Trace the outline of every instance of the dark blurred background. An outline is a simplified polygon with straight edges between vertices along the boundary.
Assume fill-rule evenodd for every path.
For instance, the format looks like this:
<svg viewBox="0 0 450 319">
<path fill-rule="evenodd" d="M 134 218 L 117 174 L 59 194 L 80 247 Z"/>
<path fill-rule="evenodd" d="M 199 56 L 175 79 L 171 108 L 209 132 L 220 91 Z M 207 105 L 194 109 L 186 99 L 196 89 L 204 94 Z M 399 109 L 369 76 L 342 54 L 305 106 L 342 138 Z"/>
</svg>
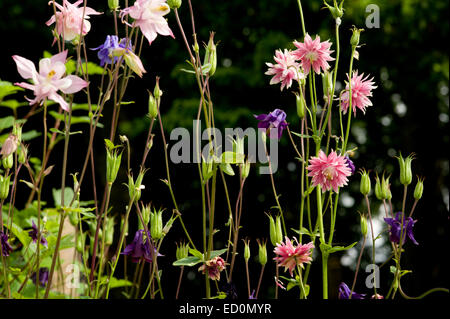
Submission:
<svg viewBox="0 0 450 319">
<path fill-rule="evenodd" d="M 403 290 L 412 297 L 436 286 L 448 287 L 449 199 L 448 123 L 449 115 L 448 0 L 423 1 L 415 0 L 355 1 L 347 0 L 341 27 L 341 53 L 338 90 L 342 89 L 349 61 L 351 25 L 365 29 L 361 37 L 360 59 L 354 63 L 354 69 L 374 77 L 377 88 L 365 116 L 360 113 L 354 118 L 349 147 L 359 147 L 353 159 L 357 168 L 370 169 L 373 182 L 374 172 L 391 174 L 394 210 L 400 210 L 403 188 L 398 182 L 397 154 L 417 153 L 413 165 L 413 175 L 425 176 L 425 192 L 415 211 L 415 237 L 420 246 L 407 242 L 402 260 L 404 269 L 413 270 L 402 281 Z M 215 127 L 256 127 L 257 123 L 252 114 L 267 113 L 279 107 L 287 112 L 291 130 L 300 132 L 293 95 L 286 90 L 280 93 L 278 85 L 270 86 L 264 62 L 272 62 L 275 49 L 293 48 L 292 41 L 302 39 L 297 0 L 222 1 L 193 1 L 193 5 L 198 38 L 207 43 L 210 31 L 215 31 L 218 44 L 218 70 L 210 82 L 215 110 Z M 164 93 L 161 107 L 166 134 L 176 127 L 185 127 L 190 131 L 198 106 L 198 90 L 193 77 L 180 71 L 188 57 L 173 12 L 166 16 L 176 39 L 159 36 L 149 48 L 147 42 L 141 56 L 147 72 L 142 79 L 131 79 L 125 99 L 137 102 L 123 107 L 120 115 L 119 134 L 128 136 L 131 141 L 133 170 L 137 174 L 149 123 L 145 116 L 147 109 L 147 89 L 153 89 L 156 75 L 161 77 L 160 85 Z M 45 50 L 57 54 L 57 47 L 52 45 L 51 29 L 44 25 L 54 12 L 46 0 L 1 0 L 0 5 L 0 29 L 2 40 L 0 79 L 12 82 L 21 81 L 11 56 L 15 54 L 23 56 L 37 63 Z M 251 238 L 252 257 L 250 264 L 252 287 L 256 288 L 259 273 L 256 238 L 268 238 L 268 221 L 265 215 L 275 204 L 268 175 L 259 175 L 253 165 L 245 187 L 241 235 Z M 201 197 L 196 164 L 171 164 L 174 191 L 186 224 L 197 245 L 201 247 Z M 299 166 L 286 134 L 282 139 L 279 149 L 279 170 L 274 176 L 289 228 L 297 228 L 300 197 Z M 342 192 L 334 242 L 343 246 L 360 240 L 358 211 L 367 211 L 359 191 L 359 175 L 354 175 Z M 168 189 L 160 180 L 166 178 L 159 126 L 155 126 L 156 137 L 147 164 L 150 169 L 144 181 L 146 186 L 141 199 L 167 209 L 166 219 L 173 207 Z M 322 1 L 302 1 L 307 31 L 312 35 L 319 34 L 322 40 L 330 39 L 335 50 L 334 22 L 328 10 L 321 10 Z M 186 237 L 177 222 L 163 243 L 161 260 L 166 298 L 174 297 L 179 270 L 170 266 L 174 259 L 175 242 Z M 337 298 L 337 286 L 342 280 L 351 286 L 359 245 L 357 250 L 333 254 L 330 259 L 330 298 Z M 93 48 L 99 46 L 114 29 L 113 19 L 105 1 L 88 1 L 88 6 L 106 14 L 91 17 L 92 29 L 86 38 L 87 46 Z M 105 127 L 97 131 L 95 149 L 98 192 L 102 193 L 105 177 L 105 157 L 103 138 L 108 138 L 112 105 L 107 103 L 102 121 Z M 85 135 L 74 135 L 70 141 L 68 172 L 80 171 L 88 138 L 88 124 L 76 124 L 71 130 L 85 130 Z M 228 211 L 219 180 L 215 227 L 221 230 L 216 236 L 216 249 L 222 249 L 226 243 Z M 113 189 L 112 214 L 124 214 L 128 196 L 125 172 L 123 168 Z M 203 280 L 195 267 L 185 272 L 181 296 L 192 297 L 195 290 L 203 293 Z M 320 256 L 314 260 L 310 277 L 312 297 L 321 298 Z M 236 271 L 233 276 L 240 297 L 246 297 L 244 262 L 241 254 L 237 259 Z M 380 28 L 365 28 L 366 6 L 374 3 L 380 7 Z M 260 293 L 261 298 L 272 298 L 274 265 L 269 261 Z M 365 277 L 364 268 L 370 261 L 370 245 L 364 256 L 356 292 L 372 294 L 364 285 Z M 179 13 L 188 37 L 192 33 L 187 1 L 183 1 Z M 392 278 L 388 265 L 381 268 L 381 294 L 386 294 Z M 380 242 L 377 264 L 382 264 L 389 253 L 386 232 Z M 233 206 L 238 190 L 238 177 L 226 177 Z M 60 173 L 63 143 L 56 147 L 50 161 Z M 46 181 L 46 194 L 51 202 L 51 188 L 59 188 L 59 179 L 54 172 Z M 380 231 L 385 229 L 378 209 L 380 204 L 372 193 L 372 209 Z M 41 117 L 37 115 L 26 123 L 24 130 L 41 129 Z M 31 142 L 30 153 L 40 158 L 42 136 Z M 91 178 L 87 177 L 81 193 L 84 200 L 91 199 Z M 28 189 L 21 184 L 16 205 L 21 208 L 28 195 Z M 132 215 L 129 241 L 136 227 L 136 217 Z M 91 91 L 98 85 L 99 77 L 92 76 Z M 95 52 L 88 52 L 90 61 L 98 62 Z M 1 107 L 0 116 L 12 115 L 9 110 Z M 281 295 L 294 298 L 298 293 L 291 291 Z M 407 207 L 411 207 L 414 178 Z M 19 118 L 27 112 L 27 106 L 19 110 Z M 24 93 L 20 93 L 15 97 L 22 102 Z M 70 54 L 74 55 L 73 47 L 69 44 Z M 240 240 L 239 252 L 244 250 Z"/>
</svg>

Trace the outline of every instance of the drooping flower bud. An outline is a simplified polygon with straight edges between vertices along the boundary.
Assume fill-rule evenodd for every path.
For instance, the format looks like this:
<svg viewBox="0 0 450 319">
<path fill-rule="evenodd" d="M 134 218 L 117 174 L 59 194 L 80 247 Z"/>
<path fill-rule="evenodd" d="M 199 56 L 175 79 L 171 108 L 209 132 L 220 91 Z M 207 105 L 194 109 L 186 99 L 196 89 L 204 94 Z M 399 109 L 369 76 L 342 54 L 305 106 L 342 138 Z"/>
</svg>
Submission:
<svg viewBox="0 0 450 319">
<path fill-rule="evenodd" d="M 273 246 L 276 246 L 276 244 L 281 242 L 283 238 L 282 234 L 281 223 L 281 217 L 279 216 L 276 217 L 276 221 L 272 216 L 269 216 L 270 226 L 270 239 Z"/>
<path fill-rule="evenodd" d="M 154 97 L 151 92 L 149 92 L 148 107 L 149 112 L 148 114 L 151 119 L 156 118 L 158 115 L 158 108 L 156 99 Z"/>
<path fill-rule="evenodd" d="M 244 258 L 247 263 L 250 258 L 250 249 L 249 244 L 250 240 L 248 239 L 247 239 L 242 240 L 244 241 Z"/>
<path fill-rule="evenodd" d="M 414 158 L 414 154 L 412 153 L 404 159 L 401 154 L 397 158 L 399 162 L 400 170 L 400 183 L 406 186 L 412 183 L 412 176 L 411 163 Z"/>
<path fill-rule="evenodd" d="M 8 197 L 9 193 L 10 183 L 10 175 L 6 177 L 0 175 L 0 200 L 4 200 Z"/>
<path fill-rule="evenodd" d="M 360 33 L 365 30 L 363 29 L 359 29 L 354 26 L 353 27 L 351 30 L 353 32 L 352 35 L 350 42 L 350 43 L 352 46 L 354 48 L 358 46 L 360 41 Z"/>
<path fill-rule="evenodd" d="M 189 244 L 184 243 L 180 243 L 179 246 L 177 243 L 176 255 L 176 259 L 179 260 L 188 257 L 189 249 Z"/>
<path fill-rule="evenodd" d="M 151 235 L 153 239 L 157 240 L 161 238 L 163 234 L 162 211 L 163 210 L 157 210 L 159 211 L 153 210 L 155 211 L 151 212 L 150 219 L 150 229 Z"/>
<path fill-rule="evenodd" d="M 107 181 L 109 184 L 113 184 L 117 176 L 119 168 L 120 168 L 122 153 L 119 154 L 117 150 L 111 150 L 107 147 L 107 159 L 106 163 L 107 169 Z"/>
<path fill-rule="evenodd" d="M 266 243 L 267 241 L 265 240 L 261 242 L 260 240 L 257 240 L 259 248 L 258 257 L 259 262 L 263 267 L 267 262 L 267 252 Z"/>
<path fill-rule="evenodd" d="M 305 116 L 305 112 L 306 102 L 303 95 L 298 95 L 300 94 L 295 93 L 296 97 L 296 104 L 297 114 L 301 120 Z"/>
<path fill-rule="evenodd" d="M 424 179 L 419 177 L 415 188 L 414 194 L 414 198 L 417 200 L 421 199 L 421 198 L 423 194 L 424 185 L 423 183 Z"/>
<path fill-rule="evenodd" d="M 360 192 L 365 196 L 367 196 L 370 192 L 371 188 L 371 184 L 368 172 L 367 172 L 363 169 L 360 171 L 361 175 L 360 188 Z"/>
<path fill-rule="evenodd" d="M 173 9 L 178 9 L 181 5 L 182 4 L 182 0 L 167 0 L 167 3 L 170 8 L 170 9 L 175 10 Z"/>
</svg>

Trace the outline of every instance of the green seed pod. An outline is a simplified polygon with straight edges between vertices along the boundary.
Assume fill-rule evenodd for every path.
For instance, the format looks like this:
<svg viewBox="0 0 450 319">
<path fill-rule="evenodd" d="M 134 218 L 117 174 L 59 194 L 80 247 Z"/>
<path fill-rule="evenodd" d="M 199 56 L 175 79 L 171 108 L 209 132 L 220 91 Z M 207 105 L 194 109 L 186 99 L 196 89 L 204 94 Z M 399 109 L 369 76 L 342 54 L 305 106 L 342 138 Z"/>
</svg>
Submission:
<svg viewBox="0 0 450 319">
<path fill-rule="evenodd" d="M 157 210 L 159 211 L 153 210 L 155 211 L 151 212 L 150 219 L 150 229 L 151 235 L 154 240 L 157 240 L 161 238 L 163 234 L 162 215 L 163 210 Z"/>
<path fill-rule="evenodd" d="M 281 242 L 282 240 L 281 220 L 281 217 L 279 216 L 276 217 L 276 221 L 272 216 L 269 216 L 270 226 L 270 239 L 273 246 L 276 246 L 276 244 Z"/>
<path fill-rule="evenodd" d="M 167 0 L 167 3 L 172 10 L 177 9 L 181 6 L 182 2 L 182 0 Z"/>
<path fill-rule="evenodd" d="M 7 169 L 11 169 L 13 167 L 14 161 L 13 153 L 10 154 L 2 159 L 2 163 L 4 168 Z"/>
<path fill-rule="evenodd" d="M 247 263 L 250 258 L 250 249 L 249 244 L 250 240 L 246 239 L 245 241 L 244 239 L 244 258 L 246 261 Z"/>
<path fill-rule="evenodd" d="M 421 199 L 421 198 L 423 194 L 424 185 L 423 184 L 424 179 L 419 177 L 415 188 L 414 194 L 414 198 L 417 200 Z"/>
<path fill-rule="evenodd" d="M 0 177 L 0 198 L 1 200 L 5 200 L 8 196 L 9 195 L 10 181 L 10 175 L 6 177 L 3 177 L 1 174 Z"/>
<path fill-rule="evenodd" d="M 157 101 L 160 99 L 163 93 L 164 92 L 160 89 L 159 84 L 159 77 L 156 77 L 156 82 L 153 93 L 154 96 Z"/>
<path fill-rule="evenodd" d="M 176 255 L 176 259 L 179 260 L 188 257 L 189 249 L 189 244 L 184 243 L 180 243 L 180 245 L 177 244 Z"/>
<path fill-rule="evenodd" d="M 250 169 L 250 165 L 251 166 L 249 161 L 247 159 L 246 161 L 242 166 L 242 176 L 244 179 L 248 177 Z"/>
<path fill-rule="evenodd" d="M 305 110 L 306 102 L 303 95 L 295 94 L 296 96 L 296 104 L 297 114 L 301 120 L 305 115 Z"/>
<path fill-rule="evenodd" d="M 214 42 L 214 32 L 210 32 L 210 36 L 207 47 L 206 48 L 205 54 L 204 61 L 203 65 L 210 64 L 212 64 L 211 65 L 209 72 L 209 76 L 213 76 L 216 70 L 217 66 L 217 48 L 215 43 Z"/>
<path fill-rule="evenodd" d="M 113 184 L 117 176 L 119 168 L 120 168 L 122 153 L 118 154 L 119 153 L 115 150 L 111 150 L 107 147 L 107 160 L 106 164 L 107 168 L 107 181 L 109 184 Z"/>
<path fill-rule="evenodd" d="M 414 154 L 411 154 L 404 159 L 403 158 L 401 154 L 399 155 L 401 156 L 397 157 L 397 158 L 399 162 L 400 170 L 400 183 L 406 186 L 412 183 L 412 176 L 411 163 L 414 158 Z"/>
<path fill-rule="evenodd" d="M 143 205 L 141 210 L 142 214 L 142 217 L 145 225 L 149 225 L 148 224 L 150 221 L 151 210 L 149 205 L 145 206 Z"/>
<path fill-rule="evenodd" d="M 115 222 L 114 221 L 114 217 L 110 217 L 112 218 L 107 218 L 106 224 L 105 235 L 105 244 L 109 246 L 112 245 L 114 236 L 114 226 Z"/>
<path fill-rule="evenodd" d="M 367 236 L 368 231 L 368 227 L 367 220 L 362 214 L 360 218 L 361 230 L 361 232 L 364 237 Z"/>
<path fill-rule="evenodd" d="M 85 243 L 86 237 L 86 233 L 82 233 L 77 236 L 76 246 L 76 250 L 80 253 L 83 253 L 83 251 Z"/>
<path fill-rule="evenodd" d="M 114 11 L 118 9 L 119 7 L 119 0 L 108 0 L 108 6 L 110 10 Z"/>
<path fill-rule="evenodd" d="M 128 186 L 130 199 L 134 199 L 134 202 L 140 201 L 139 200 L 141 196 L 141 190 L 146 188 L 145 187 L 145 186 L 141 184 L 145 172 L 141 172 L 138 176 L 136 180 L 136 182 L 134 182 L 133 177 L 129 175 L 128 178 Z"/>
<path fill-rule="evenodd" d="M 353 27 L 352 29 L 351 29 L 353 33 L 351 38 L 350 43 L 351 44 L 353 48 L 359 45 L 360 39 L 360 33 L 365 30 L 363 29 L 359 29 L 354 26 Z"/>
<path fill-rule="evenodd" d="M 376 175 L 375 180 L 376 180 L 375 189 L 375 194 L 378 200 L 382 200 L 386 198 L 383 197 L 382 186 L 380 180 L 378 176 L 379 175 Z"/>
<path fill-rule="evenodd" d="M 322 82 L 323 90 L 324 100 L 328 102 L 328 97 L 330 97 L 332 98 L 334 93 L 333 90 L 333 71 L 329 72 L 330 71 L 324 71 L 326 72 L 322 73 Z"/>
<path fill-rule="evenodd" d="M 383 174 L 381 185 L 382 197 L 384 199 L 390 199 L 389 197 L 393 198 L 392 197 L 392 193 L 391 195 L 390 188 L 389 177 L 385 179 Z"/>
<path fill-rule="evenodd" d="M 78 227 L 79 222 L 78 213 L 79 212 L 71 211 L 70 211 L 68 215 L 69 215 L 69 220 L 72 225 L 76 227 Z"/>
<path fill-rule="evenodd" d="M 258 240 L 257 239 L 259 247 L 258 258 L 259 262 L 263 267 L 267 262 L 267 254 L 266 241 L 261 242 Z"/>
<path fill-rule="evenodd" d="M 370 192 L 371 188 L 371 184 L 370 180 L 369 175 L 365 170 L 361 170 L 361 173 L 360 192 L 365 196 L 367 196 Z"/>
<path fill-rule="evenodd" d="M 156 118 L 158 115 L 158 108 L 156 100 L 152 94 L 153 93 L 149 92 L 148 107 L 149 112 L 148 114 L 150 118 Z"/>
<path fill-rule="evenodd" d="M 343 5 L 344 0 L 342 0 L 338 7 L 337 2 L 338 1 L 334 0 L 333 6 L 328 5 L 326 1 L 324 1 L 325 6 L 329 9 L 334 19 L 339 19 L 343 16 L 344 12 Z"/>
<path fill-rule="evenodd" d="M 15 123 L 13 127 L 13 130 L 12 134 L 17 137 L 17 142 L 19 145 L 22 141 L 22 125 L 18 123 Z"/>
<path fill-rule="evenodd" d="M 18 161 L 20 164 L 24 164 L 26 162 L 27 156 L 28 155 L 27 152 L 28 152 L 27 147 L 24 146 L 24 145 L 20 145 L 18 151 Z"/>
</svg>

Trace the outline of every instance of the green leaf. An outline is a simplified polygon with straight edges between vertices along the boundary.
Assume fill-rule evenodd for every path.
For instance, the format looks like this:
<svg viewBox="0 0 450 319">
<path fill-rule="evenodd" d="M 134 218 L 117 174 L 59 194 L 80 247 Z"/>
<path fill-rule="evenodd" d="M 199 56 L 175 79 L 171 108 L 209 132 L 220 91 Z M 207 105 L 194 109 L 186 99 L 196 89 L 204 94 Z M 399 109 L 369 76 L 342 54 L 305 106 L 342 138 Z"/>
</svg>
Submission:
<svg viewBox="0 0 450 319">
<path fill-rule="evenodd" d="M 188 256 L 188 257 L 178 260 L 173 263 L 173 266 L 186 266 L 190 267 L 194 266 L 199 263 L 203 260 L 199 258 L 194 256 Z"/>
<path fill-rule="evenodd" d="M 291 133 L 299 137 L 304 138 L 311 138 L 311 136 L 309 135 L 300 134 L 295 132 L 291 131 Z"/>
<path fill-rule="evenodd" d="M 6 107 L 9 108 L 13 110 L 15 110 L 20 107 L 30 105 L 27 103 L 23 102 L 19 102 L 15 100 L 8 100 L 0 103 L 1 108 L 2 107 Z M 1 101 L 1 97 L 0 99 Z"/>
<path fill-rule="evenodd" d="M 1 118 L 0 121 L 0 131 L 1 131 L 8 128 L 12 127 L 14 125 L 15 119 L 13 116 L 6 116 L 8 117 Z"/>
<path fill-rule="evenodd" d="M 4 99 L 3 98 L 9 95 L 14 94 L 19 91 L 23 91 L 24 89 L 20 87 L 16 86 L 12 83 L 7 81 L 0 81 L 0 101 Z"/>
<path fill-rule="evenodd" d="M 118 279 L 114 277 L 113 276 L 110 280 L 110 287 L 111 289 L 115 288 L 122 287 L 132 286 L 133 284 L 133 283 L 127 280 L 122 279 Z"/>
<path fill-rule="evenodd" d="M 87 116 L 72 116 L 71 123 L 74 124 L 85 123 L 90 124 L 91 121 L 89 117 Z M 50 111 L 49 114 L 53 117 L 58 120 L 64 121 L 64 115 L 59 113 L 55 111 Z M 98 128 L 99 127 L 102 128 L 104 127 L 103 124 L 99 123 L 97 123 Z"/>
<path fill-rule="evenodd" d="M 223 163 L 235 164 L 242 163 L 240 164 L 244 163 L 245 157 L 245 155 L 243 154 L 239 154 L 234 152 L 228 151 L 221 153 L 220 162 Z"/>
<path fill-rule="evenodd" d="M 210 255 L 210 259 L 214 258 L 218 256 L 219 256 L 227 251 L 226 247 L 225 249 L 211 251 Z"/>
<path fill-rule="evenodd" d="M 347 250 L 351 248 L 357 244 L 357 242 L 355 242 L 350 245 L 344 247 L 342 246 L 335 246 L 330 248 L 329 251 L 330 254 L 338 251 L 342 251 Z"/>
<path fill-rule="evenodd" d="M 22 140 L 24 141 L 28 141 L 37 137 L 41 136 L 42 134 L 39 132 L 35 130 L 33 130 L 26 132 L 22 133 Z"/>
<path fill-rule="evenodd" d="M 51 132 L 63 135 L 65 135 L 65 132 L 62 131 L 55 128 L 50 128 L 50 130 Z M 77 131 L 73 132 L 69 132 L 69 135 L 81 134 L 84 132 L 80 131 Z"/>
<path fill-rule="evenodd" d="M 74 196 L 74 192 L 72 188 L 68 187 L 65 187 L 64 192 L 64 203 L 65 204 L 61 205 L 61 189 L 52 189 L 52 192 L 55 205 L 57 207 L 65 206 L 65 207 L 69 205 L 72 200 Z"/>
<path fill-rule="evenodd" d="M 31 239 L 27 231 L 25 231 L 19 226 L 13 222 L 11 224 L 10 232 L 12 232 L 19 240 L 22 244 L 23 246 L 27 246 L 31 240 Z M 7 220 L 7 215 L 3 213 L 3 220 Z M 6 223 L 5 226 L 9 228 L 9 223 Z"/>
<path fill-rule="evenodd" d="M 203 254 L 199 251 L 195 249 L 191 248 L 189 248 L 189 252 L 194 256 L 202 260 L 203 260 Z"/>
</svg>

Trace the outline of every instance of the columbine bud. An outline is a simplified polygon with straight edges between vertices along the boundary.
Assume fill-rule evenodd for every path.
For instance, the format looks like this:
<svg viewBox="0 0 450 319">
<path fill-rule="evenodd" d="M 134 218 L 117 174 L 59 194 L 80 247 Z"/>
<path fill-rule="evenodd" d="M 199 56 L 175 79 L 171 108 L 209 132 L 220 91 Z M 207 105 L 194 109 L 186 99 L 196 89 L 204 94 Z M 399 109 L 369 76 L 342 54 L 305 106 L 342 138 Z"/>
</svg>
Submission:
<svg viewBox="0 0 450 319">
<path fill-rule="evenodd" d="M 385 199 L 383 196 L 382 188 L 380 180 L 378 176 L 379 175 L 376 175 L 375 180 L 376 180 L 375 189 L 375 195 L 379 201 Z"/>
<path fill-rule="evenodd" d="M 5 156 L 2 160 L 3 167 L 6 169 L 11 169 L 13 166 L 14 162 L 14 158 L 12 153 L 6 157 Z"/>
<path fill-rule="evenodd" d="M 12 134 L 7 137 L 2 146 L 0 154 L 1 154 L 3 159 L 10 156 L 11 155 L 17 150 L 18 144 L 18 139 L 16 135 Z"/>
<path fill-rule="evenodd" d="M 368 227 L 367 220 L 363 215 L 361 215 L 360 220 L 361 228 L 361 232 L 364 237 L 367 236 L 368 231 Z"/>
<path fill-rule="evenodd" d="M 322 73 L 322 84 L 323 88 L 324 100 L 328 102 L 328 97 L 332 98 L 334 93 L 333 90 L 333 71 L 329 72 L 330 71 L 324 71 L 326 72 Z"/>
<path fill-rule="evenodd" d="M 305 110 L 306 102 L 303 95 L 295 94 L 296 96 L 296 102 L 297 114 L 301 120 L 305 115 Z"/>
<path fill-rule="evenodd" d="M 107 168 L 107 181 L 109 184 L 113 184 L 117 176 L 119 168 L 120 168 L 122 153 L 118 154 L 117 150 L 111 150 L 107 148 L 107 162 L 106 160 Z"/>
<path fill-rule="evenodd" d="M 351 43 L 352 47 L 354 47 L 358 46 L 360 41 L 360 33 L 365 30 L 363 29 L 359 29 L 354 26 L 353 27 L 352 29 L 351 29 L 353 33 L 350 41 L 350 45 Z"/>
<path fill-rule="evenodd" d="M 414 198 L 417 200 L 421 199 L 423 192 L 424 185 L 423 184 L 424 179 L 422 178 L 418 178 L 418 181 L 415 188 L 414 194 Z"/>
<path fill-rule="evenodd" d="M 110 10 L 115 11 L 119 8 L 119 0 L 108 0 L 108 5 Z"/>
<path fill-rule="evenodd" d="M 156 83 L 154 89 L 153 94 L 156 100 L 159 100 L 163 94 L 163 91 L 160 89 L 159 84 L 159 77 L 156 77 Z"/>
<path fill-rule="evenodd" d="M 178 9 L 181 5 L 182 4 L 182 0 L 167 0 L 167 3 L 170 8 L 170 9 L 175 10 L 173 9 Z"/>
<path fill-rule="evenodd" d="M 155 211 L 151 212 L 150 219 L 150 229 L 151 235 L 153 239 L 157 240 L 161 238 L 163 234 L 162 215 L 163 210 L 157 210 L 159 211 L 153 210 Z"/>
<path fill-rule="evenodd" d="M 15 123 L 13 127 L 13 132 L 11 133 L 17 137 L 17 142 L 19 145 L 22 141 L 22 125 L 18 123 Z"/>
<path fill-rule="evenodd" d="M 135 183 L 132 176 L 128 176 L 128 186 L 130 199 L 133 199 L 135 203 L 136 202 L 140 199 L 141 195 L 141 190 L 146 188 L 144 187 L 146 186 L 142 185 L 141 184 L 143 179 L 144 173 L 145 172 L 141 172 L 138 176 Z"/>
<path fill-rule="evenodd" d="M 1 200 L 5 200 L 8 196 L 9 195 L 10 179 L 10 175 L 6 177 L 3 177 L 1 174 L 0 177 L 0 198 Z"/>
<path fill-rule="evenodd" d="M 247 263 L 250 258 L 250 249 L 249 244 L 250 240 L 246 239 L 244 241 L 244 258 Z"/>
<path fill-rule="evenodd" d="M 282 240 L 281 220 L 281 217 L 279 216 L 276 217 L 276 222 L 272 216 L 269 216 L 270 226 L 270 239 L 273 246 L 276 246 L 276 244 L 281 242 Z"/>
<path fill-rule="evenodd" d="M 150 221 L 151 210 L 149 205 L 146 206 L 142 205 L 142 211 L 141 209 L 142 214 L 142 218 L 145 225 L 148 225 Z"/>
<path fill-rule="evenodd" d="M 184 243 L 180 243 L 180 245 L 177 244 L 176 255 L 176 259 L 179 260 L 188 257 L 189 249 L 189 244 Z"/>
<path fill-rule="evenodd" d="M 325 6 L 329 9 L 334 19 L 339 19 L 343 16 L 344 12 L 343 5 L 344 0 L 342 0 L 338 7 L 337 2 L 338 1 L 334 0 L 334 2 L 333 6 L 328 5 L 326 1 L 324 1 Z"/>
<path fill-rule="evenodd" d="M 114 236 L 114 218 L 112 217 L 110 218 L 108 218 L 106 224 L 105 240 L 105 244 L 109 246 L 112 245 Z"/>
<path fill-rule="evenodd" d="M 127 49 L 124 49 L 125 51 L 123 55 L 125 62 L 130 69 L 134 72 L 140 77 L 142 77 L 144 72 L 145 73 L 147 72 L 146 71 L 143 66 L 142 62 L 138 56 L 131 51 Z"/>
<path fill-rule="evenodd" d="M 405 160 L 402 156 L 401 153 L 399 157 L 397 157 L 400 167 L 400 183 L 406 186 L 412 183 L 412 178 L 411 163 L 414 158 L 414 154 L 410 154 Z"/>
<path fill-rule="evenodd" d="M 266 243 L 267 241 L 265 240 L 261 242 L 258 240 L 257 240 L 259 248 L 258 257 L 259 262 L 263 267 L 267 262 L 267 252 Z"/>
<path fill-rule="evenodd" d="M 390 191 L 390 187 L 389 178 L 391 177 L 386 178 L 385 179 L 383 174 L 381 185 L 382 199 L 388 199 L 392 198 L 392 195 Z"/>
<path fill-rule="evenodd" d="M 369 175 L 363 168 L 360 173 L 361 173 L 360 192 L 365 196 L 367 196 L 370 192 L 371 188 L 371 184 L 370 180 Z"/>
</svg>

